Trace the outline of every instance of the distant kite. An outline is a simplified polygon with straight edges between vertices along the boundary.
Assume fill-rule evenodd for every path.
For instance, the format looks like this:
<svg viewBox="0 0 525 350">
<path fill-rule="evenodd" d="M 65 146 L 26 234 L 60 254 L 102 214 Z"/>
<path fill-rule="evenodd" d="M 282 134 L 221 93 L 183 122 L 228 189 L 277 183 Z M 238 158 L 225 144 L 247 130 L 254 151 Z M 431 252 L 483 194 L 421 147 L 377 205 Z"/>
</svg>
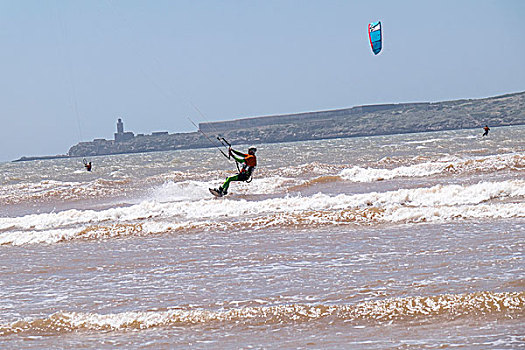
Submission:
<svg viewBox="0 0 525 350">
<path fill-rule="evenodd" d="M 371 48 L 375 55 L 376 55 L 381 51 L 382 47 L 382 41 L 381 22 L 379 21 L 377 22 L 373 22 L 368 25 L 368 30 Z"/>
</svg>

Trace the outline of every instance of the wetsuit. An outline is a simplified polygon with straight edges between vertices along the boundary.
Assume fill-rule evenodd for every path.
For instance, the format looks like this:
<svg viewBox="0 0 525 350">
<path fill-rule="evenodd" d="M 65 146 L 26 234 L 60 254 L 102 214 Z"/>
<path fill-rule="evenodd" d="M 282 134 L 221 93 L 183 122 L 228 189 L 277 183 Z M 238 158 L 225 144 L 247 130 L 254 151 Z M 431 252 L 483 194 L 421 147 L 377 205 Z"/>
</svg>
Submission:
<svg viewBox="0 0 525 350">
<path fill-rule="evenodd" d="M 87 170 L 87 171 L 91 171 L 92 166 L 90 161 L 89 163 L 85 164 L 85 166 Z"/>
<path fill-rule="evenodd" d="M 249 180 L 251 176 L 253 171 L 257 164 L 256 156 L 253 154 L 245 154 L 241 152 L 231 149 L 231 154 L 235 161 L 244 165 L 241 170 L 238 174 L 228 177 L 224 183 L 219 189 L 222 194 L 226 194 L 229 187 L 231 181 L 245 181 Z M 237 158 L 235 155 L 239 156 L 244 158 Z"/>
<path fill-rule="evenodd" d="M 488 133 L 490 129 L 487 125 L 486 127 L 485 125 L 484 130 L 485 131 L 482 136 L 488 136 Z"/>
</svg>

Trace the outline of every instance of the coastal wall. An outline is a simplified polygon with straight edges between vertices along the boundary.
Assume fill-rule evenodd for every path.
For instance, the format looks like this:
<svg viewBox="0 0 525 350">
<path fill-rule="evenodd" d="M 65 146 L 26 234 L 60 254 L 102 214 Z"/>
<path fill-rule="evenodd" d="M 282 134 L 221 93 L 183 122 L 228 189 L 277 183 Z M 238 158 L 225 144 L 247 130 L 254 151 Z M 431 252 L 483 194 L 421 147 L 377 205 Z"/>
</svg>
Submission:
<svg viewBox="0 0 525 350">
<path fill-rule="evenodd" d="M 234 144 L 247 143 L 267 143 L 348 137 L 446 130 L 468 128 L 480 128 L 486 124 L 490 127 L 525 124 L 525 92 L 511 94 L 481 99 L 457 100 L 432 103 L 410 103 L 363 106 L 325 111 L 247 118 L 221 122 L 200 123 L 198 128 L 214 137 L 220 134 Z M 199 132 L 136 136 L 133 140 L 119 142 L 108 140 L 101 140 L 80 143 L 70 148 L 68 156 L 88 156 L 123 153 L 132 153 L 208 147 L 214 146 Z"/>
<path fill-rule="evenodd" d="M 283 115 L 267 116 L 237 119 L 229 121 L 209 122 L 199 123 L 199 129 L 205 132 L 213 132 L 229 130 L 244 129 L 255 127 L 259 127 L 278 124 L 299 123 L 309 122 L 317 120 L 322 120 L 326 118 L 351 116 L 366 113 L 371 113 L 391 109 L 402 105 L 389 104 L 385 105 L 380 105 L 360 106 L 349 108 L 324 111 L 309 112 Z"/>
</svg>

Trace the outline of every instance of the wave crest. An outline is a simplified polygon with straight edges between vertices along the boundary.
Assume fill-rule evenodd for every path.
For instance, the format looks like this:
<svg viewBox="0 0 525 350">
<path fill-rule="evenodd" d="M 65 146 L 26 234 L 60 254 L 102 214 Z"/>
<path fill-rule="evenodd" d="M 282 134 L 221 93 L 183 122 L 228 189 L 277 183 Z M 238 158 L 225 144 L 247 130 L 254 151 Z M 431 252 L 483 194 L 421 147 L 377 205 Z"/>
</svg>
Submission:
<svg viewBox="0 0 525 350">
<path fill-rule="evenodd" d="M 339 175 L 346 181 L 361 182 L 369 182 L 387 180 L 403 177 L 423 177 L 440 174 L 460 174 L 485 173 L 506 170 L 517 171 L 525 169 L 525 154 L 519 153 L 490 156 L 472 159 L 462 160 L 442 160 L 434 162 L 427 162 L 400 166 L 392 169 L 378 168 L 370 168 L 354 167 L 342 170 Z"/>
<path fill-rule="evenodd" d="M 0 327 L 0 336 L 23 333 L 50 334 L 63 333 L 79 330 L 107 331 L 133 329 L 143 329 L 175 325 L 180 326 L 196 324 L 207 324 L 215 322 L 225 323 L 265 325 L 266 324 L 285 324 L 295 322 L 306 322 L 330 317 L 344 321 L 352 321 L 358 323 L 369 322 L 376 323 L 407 322 L 424 323 L 448 321 L 463 317 L 478 318 L 488 317 L 519 318 L 524 316 L 525 292 L 507 292 L 503 293 L 485 292 L 464 294 L 450 294 L 422 297 L 407 297 L 363 302 L 355 305 L 322 305 L 294 304 L 270 306 L 251 306 L 240 308 L 222 310 L 190 309 L 178 309 L 162 311 L 128 312 L 112 314 L 104 314 L 73 312 L 58 312 L 46 318 L 18 321 Z"/>
<path fill-rule="evenodd" d="M 70 210 L 57 213 L 35 214 L 12 218 L 0 218 L 0 244 L 19 245 L 33 243 L 51 243 L 79 239 L 94 239 L 159 233 L 176 231 L 250 229 L 255 230 L 276 227 L 286 228 L 291 227 L 314 227 L 334 225 L 357 224 L 371 225 L 376 224 L 434 222 L 448 222 L 457 220 L 525 217 L 525 207 L 522 202 L 525 195 L 525 180 L 510 180 L 501 182 L 485 182 L 472 185 L 438 185 L 431 187 L 350 195 L 341 194 L 336 196 L 317 194 L 308 197 L 298 196 L 288 196 L 255 201 L 223 199 L 219 201 L 212 199 L 163 203 L 148 201 L 127 207 L 113 208 L 100 211 L 88 210 Z"/>
</svg>

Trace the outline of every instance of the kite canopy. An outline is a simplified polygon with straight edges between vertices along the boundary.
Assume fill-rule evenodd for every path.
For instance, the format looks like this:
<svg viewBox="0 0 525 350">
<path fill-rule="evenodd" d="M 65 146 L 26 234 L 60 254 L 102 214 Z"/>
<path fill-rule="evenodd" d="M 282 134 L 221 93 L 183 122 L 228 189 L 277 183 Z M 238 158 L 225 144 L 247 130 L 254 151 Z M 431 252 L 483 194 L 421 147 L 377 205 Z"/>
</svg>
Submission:
<svg viewBox="0 0 525 350">
<path fill-rule="evenodd" d="M 379 21 L 377 22 L 373 22 L 368 25 L 368 30 L 370 42 L 372 50 L 376 56 L 381 50 L 382 48 L 382 41 L 381 22 Z"/>
</svg>

